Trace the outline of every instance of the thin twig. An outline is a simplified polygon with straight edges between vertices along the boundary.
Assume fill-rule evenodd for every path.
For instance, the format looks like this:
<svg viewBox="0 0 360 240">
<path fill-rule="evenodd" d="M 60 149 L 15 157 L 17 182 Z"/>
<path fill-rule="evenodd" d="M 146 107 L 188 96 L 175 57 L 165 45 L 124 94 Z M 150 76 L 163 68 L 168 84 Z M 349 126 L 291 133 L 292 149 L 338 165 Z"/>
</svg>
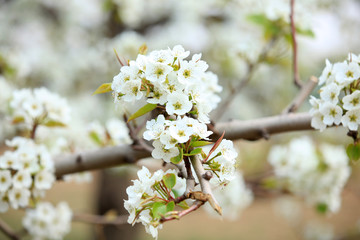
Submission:
<svg viewBox="0 0 360 240">
<path fill-rule="evenodd" d="M 298 94 L 290 104 L 283 110 L 282 114 L 287 114 L 291 112 L 295 112 L 302 104 L 307 98 L 311 93 L 316 86 L 317 86 L 318 80 L 316 77 L 312 76 L 311 76 L 309 81 L 305 84 L 302 87 L 299 93 Z"/>
<path fill-rule="evenodd" d="M 290 3 L 290 18 L 291 30 L 292 42 L 293 60 L 293 75 L 294 83 L 297 87 L 301 88 L 302 84 L 300 78 L 298 70 L 297 54 L 297 50 L 296 31 L 294 17 L 295 12 L 294 11 L 295 0 L 291 0 Z"/>
<path fill-rule="evenodd" d="M 0 230 L 7 236 L 11 239 L 15 240 L 19 240 L 20 238 L 12 228 L 5 222 L 1 219 L 0 220 Z"/>
<path fill-rule="evenodd" d="M 201 201 L 195 201 L 193 205 L 191 205 L 188 209 L 181 211 L 176 214 L 172 215 L 168 217 L 164 217 L 160 219 L 160 223 L 165 223 L 163 222 L 174 220 L 176 219 L 177 220 L 186 215 L 196 210 L 202 206 L 205 202 Z"/>
<path fill-rule="evenodd" d="M 113 219 L 108 217 L 109 216 L 96 215 L 80 213 L 75 213 L 72 220 L 74 221 L 87 223 L 91 224 L 104 225 L 119 225 L 126 224 L 127 222 L 128 216 L 126 215 L 122 216 L 118 216 L 114 218 Z"/>
<path fill-rule="evenodd" d="M 226 111 L 231 103 L 237 95 L 248 83 L 252 78 L 253 75 L 262 62 L 265 60 L 268 54 L 271 49 L 275 44 L 277 40 L 277 38 L 272 38 L 269 42 L 263 49 L 261 53 L 256 61 L 252 63 L 248 62 L 245 76 L 238 82 L 240 83 L 233 88 L 232 88 L 231 92 L 218 108 L 216 112 L 213 117 L 213 121 L 217 122 Z"/>
<path fill-rule="evenodd" d="M 139 131 L 136 130 L 128 121 L 128 119 L 126 115 L 124 113 L 124 121 L 129 131 L 129 135 L 133 142 L 132 146 L 133 146 L 134 149 L 141 150 L 145 150 L 149 152 L 152 152 L 153 148 L 147 144 L 146 143 L 143 139 L 138 137 L 138 135 L 137 135 Z"/>
</svg>

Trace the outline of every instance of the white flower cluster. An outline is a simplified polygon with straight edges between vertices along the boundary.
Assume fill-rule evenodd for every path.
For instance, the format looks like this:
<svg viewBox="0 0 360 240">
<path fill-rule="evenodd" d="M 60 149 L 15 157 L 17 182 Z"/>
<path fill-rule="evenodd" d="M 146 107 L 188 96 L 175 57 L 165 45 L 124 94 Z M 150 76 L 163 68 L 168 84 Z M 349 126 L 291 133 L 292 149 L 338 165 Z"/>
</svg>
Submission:
<svg viewBox="0 0 360 240">
<path fill-rule="evenodd" d="M 115 118 L 113 118 L 108 120 L 104 126 L 97 121 L 95 121 L 89 124 L 87 129 L 88 133 L 94 142 L 95 141 L 98 145 L 102 146 L 107 145 L 111 145 L 130 144 L 131 142 L 128 131 L 128 129 L 123 121 L 120 120 Z"/>
<path fill-rule="evenodd" d="M 15 149 L 14 151 L 6 151 L 3 156 L 0 157 L 0 212 L 8 211 L 9 205 L 15 209 L 28 206 L 30 198 L 32 197 L 36 198 L 44 196 L 44 190 L 49 190 L 55 180 L 54 169 L 54 165 L 50 155 L 45 146 L 36 144 L 32 140 L 20 137 L 16 137 L 10 141 L 6 141 L 7 145 Z"/>
<path fill-rule="evenodd" d="M 141 170 L 139 170 L 137 174 L 139 179 L 137 180 L 133 180 L 133 185 L 128 187 L 126 191 L 128 195 L 129 199 L 124 201 L 124 208 L 128 211 L 130 215 L 128 219 L 128 223 L 133 224 L 140 222 L 145 226 L 146 232 L 150 234 L 156 239 L 158 234 L 158 229 L 162 229 L 162 225 L 158 223 L 159 219 L 154 216 L 151 211 L 151 205 L 149 205 L 149 202 L 154 201 L 164 200 L 164 197 L 169 197 L 164 195 L 164 193 L 160 191 L 158 187 L 159 183 L 163 179 L 164 175 L 169 174 L 174 174 L 176 177 L 176 184 L 173 189 L 177 191 L 180 196 L 185 190 L 185 179 L 179 178 L 175 170 L 168 170 L 165 172 L 161 169 L 157 171 L 152 175 L 147 168 L 143 166 Z M 175 197 L 172 192 L 172 197 Z"/>
<path fill-rule="evenodd" d="M 189 56 L 190 52 L 184 50 L 183 46 L 177 45 L 173 49 L 154 51 L 147 56 L 139 54 L 136 61 L 130 61 L 128 66 L 124 66 L 120 69 L 120 73 L 114 77 L 111 88 L 114 92 L 115 97 L 115 101 L 122 101 L 130 102 L 141 99 L 143 96 L 147 96 L 147 102 L 154 104 L 166 105 L 166 112 L 170 115 L 183 115 L 191 111 L 198 116 L 199 121 L 209 123 L 208 113 L 215 108 L 220 99 L 215 93 L 220 92 L 223 88 L 217 84 L 218 80 L 216 75 L 210 72 L 206 72 L 208 67 L 207 63 L 201 60 L 201 54 L 195 54 L 190 61 L 184 60 Z"/>
<path fill-rule="evenodd" d="M 316 129 L 323 131 L 327 126 L 338 125 L 341 123 L 350 130 L 357 131 L 360 123 L 360 62 L 360 57 L 350 53 L 348 60 L 347 60 L 333 64 L 328 60 L 326 60 L 326 65 L 319 79 L 319 85 L 323 85 L 320 90 L 320 99 L 311 96 L 310 103 L 313 106 L 310 112 L 312 116 L 311 126 Z"/>
<path fill-rule="evenodd" d="M 60 203 L 55 207 L 51 204 L 47 202 L 38 203 L 35 209 L 28 209 L 23 220 L 23 225 L 28 232 L 32 235 L 34 239 L 54 239 L 52 240 L 62 239 L 68 233 L 69 233 L 71 228 L 72 212 L 67 203 L 63 202 Z"/>
<path fill-rule="evenodd" d="M 214 172 L 216 176 L 210 179 L 210 183 L 216 186 L 225 186 L 236 178 L 236 169 L 235 167 L 238 154 L 233 146 L 233 142 L 229 140 L 223 139 L 220 144 L 216 149 L 209 157 L 204 166 L 206 170 L 210 170 Z"/>
<path fill-rule="evenodd" d="M 344 149 L 342 146 L 335 146 L 323 144 L 317 148 L 311 139 L 307 137 L 291 140 L 288 146 L 275 146 L 271 149 L 268 160 L 274 168 L 276 176 L 284 180 L 287 184 L 288 190 L 299 196 L 303 196 L 311 204 L 324 205 L 331 212 L 337 212 L 341 205 L 341 192 L 346 182 L 350 175 L 351 170 L 348 164 L 348 158 Z"/>
<path fill-rule="evenodd" d="M 238 171 L 234 175 L 234 179 L 228 184 L 226 188 L 221 188 L 217 187 L 212 190 L 215 196 L 222 208 L 222 216 L 230 220 L 236 220 L 239 215 L 239 212 L 249 206 L 253 200 L 253 195 L 251 190 L 246 187 L 243 177 Z M 215 213 L 212 208 L 208 205 L 206 205 L 206 209 L 209 214 L 215 215 Z M 218 213 L 216 215 L 218 218 Z"/>
<path fill-rule="evenodd" d="M 15 91 L 14 90 L 10 105 L 12 111 L 11 116 L 14 123 L 24 123 L 27 128 L 31 129 L 34 124 L 41 125 L 53 126 L 60 125 L 65 125 L 69 122 L 70 118 L 70 109 L 67 103 L 66 99 L 62 98 L 58 95 L 49 91 L 45 88 L 38 88 L 33 90 L 29 89 L 23 89 Z"/>
<path fill-rule="evenodd" d="M 191 118 L 185 116 L 181 118 L 180 115 L 175 121 L 166 120 L 164 115 L 159 115 L 155 121 L 155 119 L 148 121 L 146 125 L 147 131 L 145 131 L 143 135 L 144 139 L 149 140 L 154 140 L 153 145 L 155 149 L 152 152 L 152 156 L 156 159 L 162 159 L 166 162 L 170 162 L 171 158 L 179 155 L 179 148 L 182 145 L 180 144 L 188 142 L 193 136 L 199 139 L 208 139 L 208 136 L 212 134 L 212 132 L 207 130 L 207 125 L 195 119 Z"/>
</svg>

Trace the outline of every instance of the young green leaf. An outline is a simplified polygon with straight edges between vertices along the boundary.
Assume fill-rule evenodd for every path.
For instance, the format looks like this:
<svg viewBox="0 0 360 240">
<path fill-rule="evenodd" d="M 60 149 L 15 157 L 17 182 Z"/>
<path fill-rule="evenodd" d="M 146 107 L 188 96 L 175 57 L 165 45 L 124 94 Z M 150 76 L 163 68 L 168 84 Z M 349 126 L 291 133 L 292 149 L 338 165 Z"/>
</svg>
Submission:
<svg viewBox="0 0 360 240">
<path fill-rule="evenodd" d="M 183 150 L 184 149 L 180 148 L 180 154 L 177 156 L 170 159 L 171 162 L 175 164 L 177 164 L 181 162 L 183 158 Z"/>
<path fill-rule="evenodd" d="M 189 207 L 185 200 L 181 202 L 176 205 L 184 209 L 188 209 Z"/>
<path fill-rule="evenodd" d="M 127 122 L 131 122 L 130 121 L 135 119 L 147 113 L 152 111 L 153 110 L 157 107 L 157 104 L 153 104 L 149 103 L 145 105 L 132 115 L 130 117 Z"/>
<path fill-rule="evenodd" d="M 155 202 L 152 207 L 152 212 L 154 217 L 156 218 L 160 218 L 166 214 L 167 210 L 167 205 L 166 207 L 165 202 Z"/>
<path fill-rule="evenodd" d="M 168 212 L 173 211 L 175 207 L 175 203 L 172 201 L 170 202 L 166 205 L 166 212 Z"/>
<path fill-rule="evenodd" d="M 212 144 L 212 142 L 204 141 L 196 141 L 192 142 L 190 146 L 193 147 L 200 147 Z"/>
<path fill-rule="evenodd" d="M 316 206 L 317 213 L 318 212 L 323 214 L 326 213 L 328 211 L 328 207 L 327 204 L 323 203 L 318 203 Z"/>
<path fill-rule="evenodd" d="M 65 127 L 66 125 L 64 123 L 51 120 L 48 120 L 46 121 L 42 124 L 48 127 Z"/>
<path fill-rule="evenodd" d="M 346 149 L 346 152 L 350 160 L 352 160 L 356 161 L 360 159 L 360 144 L 349 144 Z"/>
<path fill-rule="evenodd" d="M 188 154 L 183 154 L 186 156 L 191 156 L 199 154 L 201 154 L 202 150 L 202 148 L 197 148 L 193 150 Z"/>
<path fill-rule="evenodd" d="M 97 88 L 95 92 L 92 95 L 100 94 L 105 93 L 112 91 L 111 85 L 113 84 L 111 83 L 105 83 L 103 84 Z"/>
<path fill-rule="evenodd" d="M 170 190 L 175 186 L 176 182 L 176 178 L 175 174 L 169 173 L 165 175 L 164 174 L 163 179 L 164 183 L 166 187 Z"/>
</svg>

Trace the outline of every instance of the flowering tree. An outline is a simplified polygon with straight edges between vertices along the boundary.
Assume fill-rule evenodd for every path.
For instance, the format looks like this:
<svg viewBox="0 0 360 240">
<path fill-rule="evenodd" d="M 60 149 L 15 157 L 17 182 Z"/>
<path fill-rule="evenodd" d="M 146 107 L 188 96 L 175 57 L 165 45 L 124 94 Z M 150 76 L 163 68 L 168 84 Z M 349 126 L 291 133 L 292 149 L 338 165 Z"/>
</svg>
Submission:
<svg viewBox="0 0 360 240">
<path fill-rule="evenodd" d="M 0 54 L 1 89 L 9 89 L 0 96 L 1 131 L 7 148 L 0 157 L 0 211 L 5 212 L 12 208 L 26 211 L 23 220 L 24 231 L 16 232 L 1 220 L 0 229 L 11 239 L 20 239 L 29 233 L 34 239 L 62 239 L 70 230 L 72 220 L 105 225 L 113 225 L 142 223 L 153 238 L 158 238 L 158 232 L 168 221 L 177 220 L 205 206 L 210 212 L 234 219 L 237 211 L 250 205 L 258 191 L 272 192 L 276 188 L 280 194 L 291 194 L 301 197 L 320 212 L 330 214 L 338 212 L 341 206 L 341 193 L 351 173 L 350 160 L 360 159 L 358 131 L 360 102 L 360 56 L 349 54 L 347 60 L 332 64 L 328 59 L 319 80 L 313 76 L 306 82 L 301 80 L 298 65 L 297 36 L 313 37 L 310 14 L 327 3 L 307 1 L 295 5 L 295 1 L 278 0 L 261 4 L 214 1 L 210 3 L 179 3 L 175 6 L 168 1 L 134 3 L 130 1 L 108 1 L 109 17 L 106 21 L 101 13 L 97 15 L 98 6 L 89 6 L 95 17 L 90 22 L 77 15 L 75 3 L 65 6 L 40 0 L 34 12 L 44 11 L 54 19 L 63 11 L 68 13 L 65 19 L 58 18 L 65 33 L 74 31 L 67 22 L 79 24 L 85 27 L 98 26 L 107 21 L 110 33 L 120 31 L 123 38 L 135 45 L 136 53 L 129 57 L 125 48 L 114 52 L 121 69 L 118 74 L 107 66 L 118 64 L 108 59 L 109 51 L 101 50 L 93 59 L 89 53 L 86 59 L 76 59 L 71 67 L 51 58 L 46 61 L 16 61 L 32 55 L 17 51 L 17 45 L 10 46 L 11 39 L 6 42 L 7 46 Z M 66 202 L 60 202 L 56 206 L 42 200 L 56 181 L 86 181 L 92 178 L 87 171 L 129 164 L 137 164 L 144 158 L 149 162 L 155 162 L 155 170 L 144 164 L 137 171 L 137 177 L 126 190 L 127 197 L 123 203 L 128 216 L 105 216 L 74 213 Z M 272 67 L 281 63 L 288 51 L 291 47 L 292 82 L 299 90 L 281 114 L 270 117 L 247 120 L 223 121 L 228 109 L 240 110 L 233 103 L 238 94 L 254 77 L 262 66 Z M 348 135 L 355 141 L 346 148 L 324 143 L 318 144 L 308 137 L 294 139 L 287 145 L 275 145 L 269 152 L 268 161 L 273 169 L 272 179 L 265 176 L 245 180 L 238 167 L 239 151 L 233 141 L 241 139 L 253 141 L 270 138 L 273 134 L 316 129 L 323 131 L 328 127 L 341 124 L 349 130 Z M 101 102 L 100 106 L 113 105 L 121 109 L 121 117 L 109 119 L 104 126 L 95 120 L 83 128 L 84 122 L 81 118 L 81 107 L 72 110 L 72 102 L 79 101 L 77 92 L 62 81 L 64 71 L 75 68 L 77 72 L 71 72 L 75 83 L 84 84 L 76 78 L 81 75 L 81 61 L 88 61 L 91 66 L 101 65 L 102 75 L 116 74 L 112 82 L 101 83 L 95 91 L 87 89 L 87 95 L 94 91 L 91 101 Z M 204 53 L 192 54 L 184 48 L 186 39 L 175 39 L 183 44 L 172 43 L 152 44 L 153 51 L 148 51 L 147 44 L 141 44 L 140 35 L 122 31 L 117 28 L 132 28 L 142 32 L 163 21 L 169 31 L 148 33 L 157 43 L 160 36 L 171 36 L 173 29 L 182 29 L 184 24 L 195 28 L 190 34 L 185 27 L 181 35 L 195 35 L 209 20 L 214 26 L 213 47 L 206 47 L 194 45 L 193 49 L 202 48 Z M 15 89 L 8 79 L 27 80 L 34 78 L 41 83 L 40 70 L 50 61 L 59 62 L 59 72 L 52 69 L 44 75 L 61 79 L 52 84 L 65 92 L 74 92 L 75 98 L 66 99 L 44 87 Z M 319 98 L 311 96 L 309 101 L 312 107 L 309 113 L 294 113 L 310 95 L 317 84 L 321 85 Z M 231 29 L 232 24 L 239 28 L 239 32 L 247 33 L 247 37 L 229 36 L 225 50 L 218 36 Z M 241 76 L 221 99 L 222 89 L 217 73 L 225 80 Z M 27 7 L 21 3 L 6 3 L 3 11 Z M 97 47 L 116 43 L 113 36 Z M 109 95 L 103 98 L 97 94 L 111 92 L 113 101 Z M 143 9 L 150 9 L 143 14 L 133 14 Z M 82 39 L 82 36 L 69 34 L 69 37 Z M 72 49 L 79 47 L 70 39 Z M 248 24 L 258 29 L 250 32 Z M 84 51 L 93 47 L 89 41 Z M 57 42 L 62 50 L 68 46 Z M 188 17 L 179 17 L 178 11 Z M 93 110 L 102 109 L 94 104 Z M 45 44 L 40 49 L 51 48 Z M 20 33 L 14 32 L 14 40 Z M 104 57 L 100 64 L 98 56 Z"/>
</svg>

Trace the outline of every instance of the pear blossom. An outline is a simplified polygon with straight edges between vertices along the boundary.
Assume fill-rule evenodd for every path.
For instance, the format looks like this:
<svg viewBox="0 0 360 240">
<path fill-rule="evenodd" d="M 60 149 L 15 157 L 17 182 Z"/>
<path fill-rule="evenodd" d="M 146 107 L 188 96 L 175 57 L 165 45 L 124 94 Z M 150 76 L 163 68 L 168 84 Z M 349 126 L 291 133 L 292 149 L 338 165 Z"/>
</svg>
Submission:
<svg viewBox="0 0 360 240">
<path fill-rule="evenodd" d="M 341 118 L 341 122 L 344 127 L 348 127 L 350 129 L 348 130 L 357 131 L 358 129 L 359 124 L 360 126 L 360 107 L 356 108 L 355 108 L 346 112 L 346 114 Z"/>
<path fill-rule="evenodd" d="M 319 85 L 321 85 L 325 83 L 325 82 L 330 83 L 335 79 L 335 77 L 332 72 L 333 66 L 329 60 L 327 58 L 326 60 L 326 66 L 323 71 L 320 77 L 319 78 Z"/>
<path fill-rule="evenodd" d="M 352 110 L 352 109 L 360 107 L 360 92 L 358 89 L 351 94 L 344 97 L 343 96 L 342 102 L 343 100 L 343 108 L 347 110 Z"/>
<path fill-rule="evenodd" d="M 321 99 L 325 102 L 329 102 L 333 104 L 337 104 L 338 102 L 338 97 L 340 93 L 341 88 L 336 84 L 334 83 L 330 83 L 332 84 L 327 85 L 321 89 L 320 95 Z"/>
<path fill-rule="evenodd" d="M 174 147 L 167 149 L 164 144 L 162 144 L 159 140 L 155 140 L 153 143 L 154 149 L 151 154 L 156 159 L 162 159 L 166 162 L 170 162 L 170 161 L 172 157 L 176 157 L 180 153 L 178 148 L 176 147 Z"/>
<path fill-rule="evenodd" d="M 37 204 L 36 209 L 28 209 L 23 220 L 23 225 L 32 237 L 36 239 L 62 239 L 66 234 L 70 232 L 71 226 L 72 212 L 67 203 L 62 202 L 55 206 L 47 202 L 41 202 Z"/>
<path fill-rule="evenodd" d="M 294 139 L 287 145 L 277 145 L 273 146 L 269 154 L 268 159 L 269 163 L 273 166 L 276 175 L 280 181 L 284 181 L 286 189 L 297 195 L 305 198 L 308 203 L 312 205 L 323 204 L 327 206 L 329 211 L 334 213 L 338 211 L 341 205 L 341 192 L 346 182 L 350 175 L 351 170 L 348 164 L 348 158 L 344 149 L 342 146 L 335 146 L 327 144 L 322 144 L 317 147 L 309 137 L 303 137 L 302 138 Z"/>
<path fill-rule="evenodd" d="M 189 100 L 188 96 L 178 92 L 174 92 L 174 93 L 168 96 L 167 99 L 168 101 L 166 105 L 166 110 L 168 114 L 173 115 L 171 114 L 183 115 L 191 110 L 192 106 L 193 106 L 191 102 Z"/>
<path fill-rule="evenodd" d="M 10 171 L 8 170 L 0 170 L 0 192 L 4 192 L 8 190 L 12 184 L 12 180 Z"/>
<path fill-rule="evenodd" d="M 331 126 L 329 125 L 336 124 L 336 125 L 340 124 L 342 115 L 342 110 L 340 107 L 329 102 L 326 102 L 321 106 L 319 110 L 322 115 L 323 113 L 323 121 L 325 124 Z"/>
<path fill-rule="evenodd" d="M 31 193 L 30 192 L 27 188 L 12 188 L 8 191 L 8 195 L 10 206 L 11 204 L 12 208 L 17 209 L 20 207 L 25 207 L 28 205 Z"/>
</svg>

